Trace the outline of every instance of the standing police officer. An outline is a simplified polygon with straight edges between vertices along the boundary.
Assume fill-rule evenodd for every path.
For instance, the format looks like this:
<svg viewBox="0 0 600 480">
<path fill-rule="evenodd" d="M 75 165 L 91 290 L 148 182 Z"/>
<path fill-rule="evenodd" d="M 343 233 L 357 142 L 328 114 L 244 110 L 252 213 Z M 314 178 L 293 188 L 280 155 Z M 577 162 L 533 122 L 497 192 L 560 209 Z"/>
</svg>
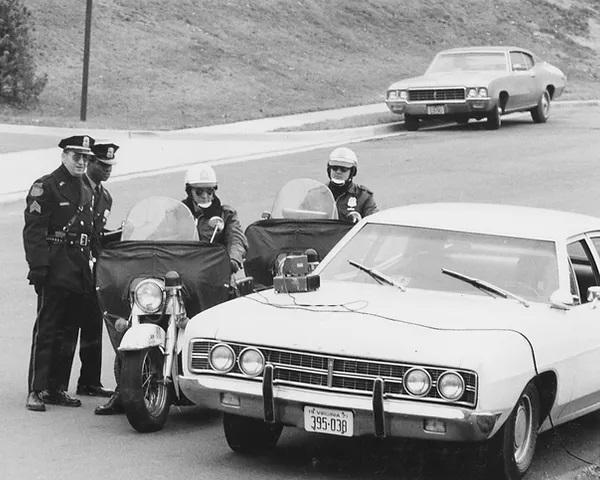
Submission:
<svg viewBox="0 0 600 480">
<path fill-rule="evenodd" d="M 92 194 L 82 181 L 94 141 L 91 136 L 74 136 L 61 140 L 58 145 L 62 150 L 62 165 L 51 173 L 40 178 L 32 185 L 26 199 L 25 220 L 23 235 L 25 254 L 29 266 L 28 281 L 33 285 L 38 296 L 37 307 L 37 317 L 34 325 L 29 370 L 27 408 L 34 411 L 46 411 L 45 403 L 79 408 L 81 401 L 66 394 L 77 338 L 77 326 L 80 318 L 88 314 L 89 309 L 85 302 L 94 289 L 92 277 L 90 243 L 93 232 Z"/>
<path fill-rule="evenodd" d="M 81 368 L 77 386 L 77 394 L 82 395 L 110 397 L 114 391 L 104 389 L 101 383 L 102 337 L 102 314 L 94 291 L 89 300 L 90 310 L 89 315 L 80 318 L 80 345 L 79 352 L 81 363 Z M 115 154 L 119 147 L 114 144 L 100 144 L 96 143 L 91 148 L 94 155 L 90 159 L 83 180 L 93 194 L 93 202 L 94 232 L 91 244 L 93 257 L 97 259 L 103 244 L 106 223 L 112 206 L 112 198 L 109 191 L 101 184 L 109 179 L 112 170 L 112 166 L 116 163 Z"/>
<path fill-rule="evenodd" d="M 378 211 L 372 192 L 365 187 L 361 185 L 353 183 L 353 178 L 357 175 L 358 160 L 354 151 L 346 147 L 340 147 L 335 149 L 330 153 L 327 168 L 327 173 L 330 180 L 328 186 L 334 197 L 338 211 L 338 216 L 340 220 L 355 223 L 364 217 Z"/>
</svg>

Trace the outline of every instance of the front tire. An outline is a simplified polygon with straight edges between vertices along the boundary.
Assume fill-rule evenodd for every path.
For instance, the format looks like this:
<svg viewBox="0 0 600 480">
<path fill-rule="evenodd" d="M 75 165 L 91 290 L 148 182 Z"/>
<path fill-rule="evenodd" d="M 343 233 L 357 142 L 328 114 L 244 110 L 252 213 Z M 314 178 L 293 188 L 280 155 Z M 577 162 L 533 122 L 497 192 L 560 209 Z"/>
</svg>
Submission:
<svg viewBox="0 0 600 480">
<path fill-rule="evenodd" d="M 506 480 L 520 480 L 525 474 L 532 462 L 535 450 L 540 422 L 540 403 L 539 392 L 533 383 L 529 383 L 521 395 L 514 409 L 503 426 L 489 443 L 488 472 Z"/>
<path fill-rule="evenodd" d="M 224 413 L 223 423 L 226 440 L 230 448 L 234 451 L 240 453 L 260 453 L 270 450 L 274 448 L 281 434 L 283 426 L 280 424 L 271 424 L 258 419 Z"/>
<path fill-rule="evenodd" d="M 502 110 L 499 104 L 498 104 L 487 114 L 486 129 L 491 130 L 496 130 L 500 128 L 501 124 L 501 118 Z"/>
<path fill-rule="evenodd" d="M 542 94 L 539 100 L 537 106 L 531 109 L 530 112 L 534 123 L 545 123 L 548 119 L 550 115 L 550 96 L 547 90 Z"/>
<path fill-rule="evenodd" d="M 405 126 L 406 130 L 411 131 L 417 131 L 419 128 L 419 120 L 418 118 L 414 116 L 409 114 L 405 114 L 404 117 Z"/>
<path fill-rule="evenodd" d="M 119 386 L 122 404 L 128 419 L 133 428 L 139 432 L 144 433 L 157 431 L 163 428 L 167 418 L 171 402 L 171 389 L 164 381 L 162 373 L 164 358 L 160 350 L 157 347 L 138 351 L 123 352 L 120 382 Z"/>
</svg>

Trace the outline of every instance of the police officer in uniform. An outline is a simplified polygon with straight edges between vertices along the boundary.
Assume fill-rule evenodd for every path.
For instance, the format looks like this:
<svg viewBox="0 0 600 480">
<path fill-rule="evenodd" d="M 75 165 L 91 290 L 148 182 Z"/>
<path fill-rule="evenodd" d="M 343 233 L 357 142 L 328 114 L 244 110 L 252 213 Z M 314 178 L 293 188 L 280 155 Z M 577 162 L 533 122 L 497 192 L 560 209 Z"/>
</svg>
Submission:
<svg viewBox="0 0 600 480">
<path fill-rule="evenodd" d="M 203 164 L 191 167 L 186 173 L 185 180 L 185 189 L 187 196 L 182 202 L 190 209 L 196 221 L 200 241 L 208 242 L 212 241 L 223 244 L 227 249 L 230 259 L 231 272 L 235 273 L 242 267 L 248 246 L 247 241 L 238 218 L 236 211 L 229 206 L 223 205 L 215 193 L 218 187 L 216 173 L 212 167 Z M 214 217 L 220 217 L 223 221 L 222 228 L 215 227 L 210 220 Z"/>
<path fill-rule="evenodd" d="M 339 219 L 351 223 L 355 223 L 364 217 L 378 211 L 378 209 L 372 192 L 364 186 L 354 183 L 353 178 L 357 175 L 358 160 L 354 151 L 346 147 L 340 147 L 335 149 L 330 153 L 327 168 L 327 173 L 330 180 L 328 186 L 332 193 L 336 202 Z"/>
<path fill-rule="evenodd" d="M 114 392 L 103 388 L 100 380 L 101 376 L 102 344 L 102 314 L 95 293 L 90 298 L 90 315 L 80 318 L 80 346 L 79 351 L 81 363 L 81 368 L 77 386 L 77 394 L 82 395 L 110 397 Z M 108 231 L 105 227 L 112 205 L 112 198 L 109 191 L 101 184 L 109 179 L 113 166 L 116 162 L 115 153 L 119 147 L 114 144 L 101 144 L 95 143 L 91 148 L 94 155 L 90 158 L 83 180 L 93 194 L 94 233 L 91 244 L 93 257 L 97 258 L 104 242 L 104 234 Z"/>
<path fill-rule="evenodd" d="M 80 407 L 81 401 L 66 394 L 77 338 L 79 318 L 88 314 L 89 308 L 86 302 L 94 288 L 92 277 L 90 243 L 93 231 L 92 193 L 82 180 L 95 140 L 89 136 L 74 136 L 61 140 L 58 145 L 62 150 L 62 165 L 51 173 L 35 181 L 28 193 L 24 215 L 25 223 L 23 234 L 25 254 L 29 266 L 28 281 L 33 285 L 38 296 L 36 320 L 34 324 L 29 370 L 27 408 L 34 411 L 45 411 L 47 404 Z"/>
</svg>

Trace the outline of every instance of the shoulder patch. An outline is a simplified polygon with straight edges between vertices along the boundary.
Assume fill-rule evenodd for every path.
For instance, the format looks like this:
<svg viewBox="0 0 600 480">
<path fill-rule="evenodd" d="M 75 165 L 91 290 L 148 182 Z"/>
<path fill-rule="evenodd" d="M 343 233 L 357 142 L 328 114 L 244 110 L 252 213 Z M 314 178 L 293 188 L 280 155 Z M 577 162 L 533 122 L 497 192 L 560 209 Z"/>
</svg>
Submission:
<svg viewBox="0 0 600 480">
<path fill-rule="evenodd" d="M 43 183 L 39 182 L 35 182 L 32 186 L 28 194 L 32 197 L 37 197 L 42 196 L 44 192 Z"/>
</svg>

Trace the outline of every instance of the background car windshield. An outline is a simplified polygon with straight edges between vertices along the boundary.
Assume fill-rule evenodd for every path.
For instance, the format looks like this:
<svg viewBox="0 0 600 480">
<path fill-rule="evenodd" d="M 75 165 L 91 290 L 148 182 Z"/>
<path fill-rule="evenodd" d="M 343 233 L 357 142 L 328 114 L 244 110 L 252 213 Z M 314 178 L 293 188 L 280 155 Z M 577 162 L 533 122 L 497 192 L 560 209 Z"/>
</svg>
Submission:
<svg viewBox="0 0 600 480">
<path fill-rule="evenodd" d="M 373 268 L 391 277 L 409 289 L 414 288 L 471 294 L 488 295 L 470 285 L 441 273 L 442 268 L 456 271 L 494 284 L 529 300 L 546 302 L 558 286 L 558 274 L 555 244 L 551 242 L 510 237 L 403 226 L 375 224 L 371 223 L 364 226 L 335 256 L 321 271 L 321 279 L 367 283 L 377 282 L 368 275 L 349 265 L 348 260 L 353 260 L 367 267 Z"/>
<path fill-rule="evenodd" d="M 458 71 L 487 71 L 492 70 L 501 71 L 507 69 L 506 55 L 501 52 L 463 52 L 461 53 L 451 53 L 441 54 L 436 57 L 428 69 L 427 73 L 451 72 Z"/>
</svg>

